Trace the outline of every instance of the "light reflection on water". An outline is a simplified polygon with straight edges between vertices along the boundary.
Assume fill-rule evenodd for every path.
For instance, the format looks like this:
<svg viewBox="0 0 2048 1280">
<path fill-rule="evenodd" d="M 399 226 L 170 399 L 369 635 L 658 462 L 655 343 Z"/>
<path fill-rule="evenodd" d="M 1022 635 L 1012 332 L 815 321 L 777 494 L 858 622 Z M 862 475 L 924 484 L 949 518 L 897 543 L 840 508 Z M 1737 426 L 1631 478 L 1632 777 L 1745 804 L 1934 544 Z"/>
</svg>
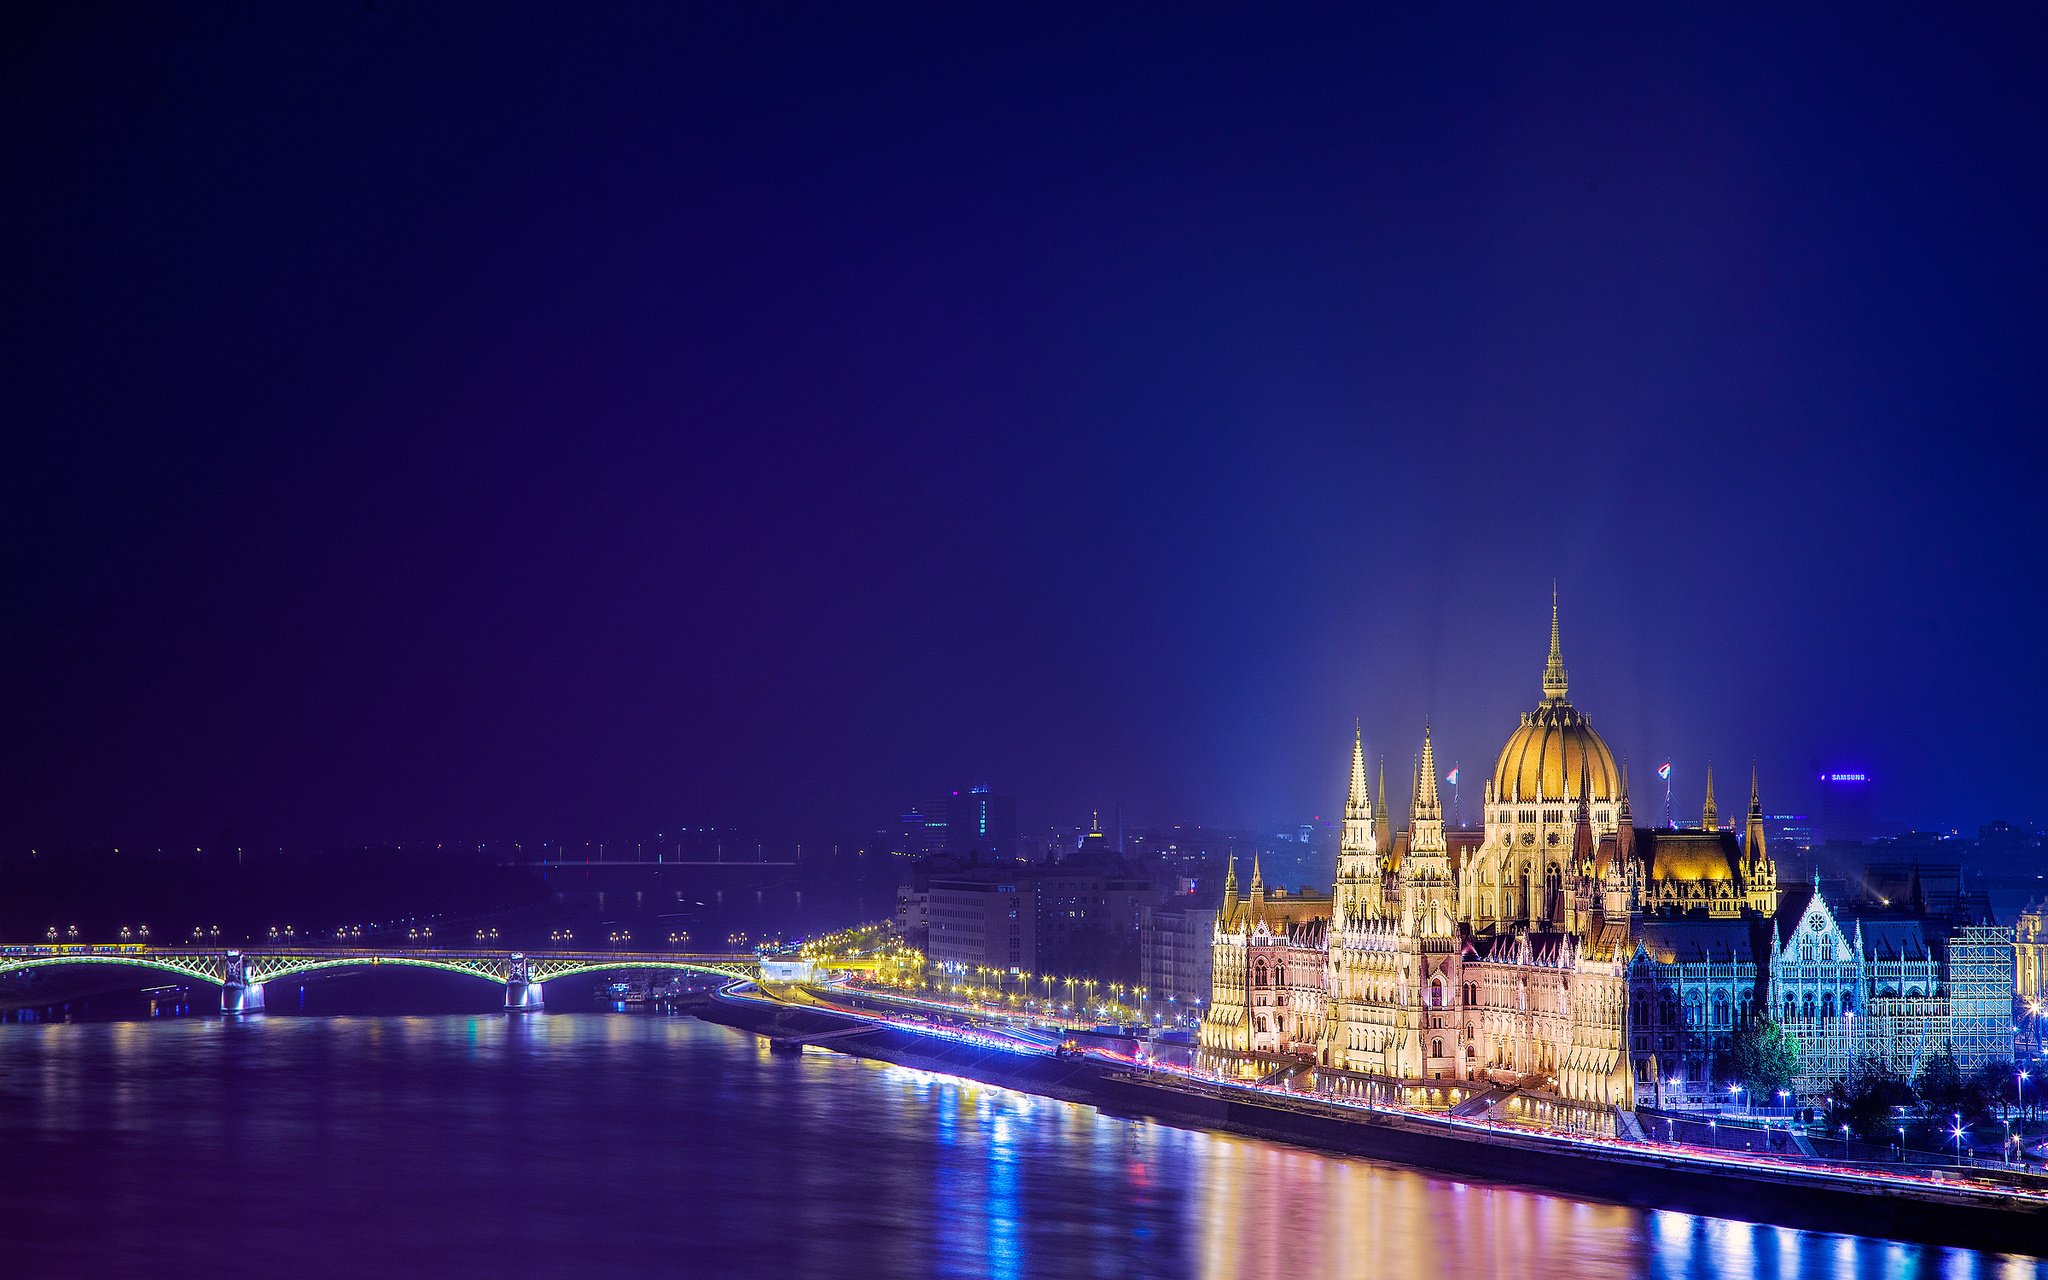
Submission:
<svg viewBox="0 0 2048 1280">
<path fill-rule="evenodd" d="M 1225 1280 L 1462 1276 L 1570 1277 L 2011 1277 L 2048 1275 L 2037 1262 L 1600 1205 L 1101 1115 L 1090 1109 L 819 1051 L 778 1058 L 758 1040 L 687 1019 L 586 1014 L 7 1025 L 0 1031 L 0 1193 L 11 1223 L 0 1272 L 12 1276 L 612 1276 L 1205 1276 Z"/>
</svg>

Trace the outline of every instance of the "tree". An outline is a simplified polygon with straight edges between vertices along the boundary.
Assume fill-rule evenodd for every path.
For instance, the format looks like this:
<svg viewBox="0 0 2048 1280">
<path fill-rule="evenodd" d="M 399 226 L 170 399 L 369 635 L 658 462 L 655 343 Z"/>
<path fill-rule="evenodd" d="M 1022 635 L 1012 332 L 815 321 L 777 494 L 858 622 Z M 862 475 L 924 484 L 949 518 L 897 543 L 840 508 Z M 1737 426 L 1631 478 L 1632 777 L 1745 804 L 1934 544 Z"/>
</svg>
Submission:
<svg viewBox="0 0 2048 1280">
<path fill-rule="evenodd" d="M 1983 1064 L 1969 1078 L 1969 1088 L 1975 1107 L 1988 1116 L 1993 1106 L 1998 1107 L 2002 1116 L 2017 1099 L 2016 1067 L 2010 1061 L 1991 1061 Z"/>
<path fill-rule="evenodd" d="M 1788 1089 L 1799 1069 L 1800 1058 L 1798 1045 L 1777 1022 L 1768 1018 L 1754 1018 L 1743 1026 L 1722 1058 L 1724 1072 L 1747 1089 L 1752 1097 L 1771 1098 L 1781 1089 Z"/>
<path fill-rule="evenodd" d="M 1928 1056 L 1914 1080 L 1914 1090 L 1922 1101 L 1936 1108 L 1961 1108 L 1966 1102 L 1966 1083 L 1958 1062 L 1950 1051 L 1944 1047 L 1941 1053 Z"/>
<path fill-rule="evenodd" d="M 1846 1124 L 1854 1135 L 1868 1141 L 1890 1143 L 1896 1140 L 1899 1122 L 1894 1109 L 1909 1105 L 1913 1100 L 1912 1088 L 1882 1061 L 1870 1061 L 1863 1064 L 1854 1083 L 1839 1078 L 1831 1088 L 1832 1106 L 1828 1113 L 1829 1132 L 1837 1135 Z"/>
</svg>

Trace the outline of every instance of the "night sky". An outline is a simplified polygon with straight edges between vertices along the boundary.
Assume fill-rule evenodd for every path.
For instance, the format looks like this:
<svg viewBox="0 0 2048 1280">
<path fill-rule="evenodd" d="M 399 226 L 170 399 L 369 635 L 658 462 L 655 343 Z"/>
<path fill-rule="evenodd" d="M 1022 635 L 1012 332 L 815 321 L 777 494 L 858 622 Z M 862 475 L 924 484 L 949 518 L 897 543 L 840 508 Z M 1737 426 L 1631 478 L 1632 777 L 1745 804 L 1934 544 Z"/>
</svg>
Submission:
<svg viewBox="0 0 2048 1280">
<path fill-rule="evenodd" d="M 1526 7 L 1057 9 L 475 5 L 377 4 L 12 6 L 4 19 L 5 724 L 0 843 L 26 845 L 613 839 L 709 821 L 864 827 L 937 790 L 981 782 L 1017 796 L 1028 831 L 1126 803 L 1129 822 L 1297 822 L 1339 804 L 1354 721 L 1404 793 L 1424 724 L 1475 782 L 1539 691 L 1555 579 L 1573 696 L 1639 780 L 1668 759 L 1687 816 L 1711 754 L 1725 811 L 1739 807 L 1754 758 L 1773 813 L 1816 806 L 1815 763 L 1873 773 L 1876 814 L 1923 828 L 2048 819 L 2043 342 L 2048 326 L 2048 30 L 2039 7 L 1784 12 L 1656 5 L 1538 14 Z"/>
</svg>

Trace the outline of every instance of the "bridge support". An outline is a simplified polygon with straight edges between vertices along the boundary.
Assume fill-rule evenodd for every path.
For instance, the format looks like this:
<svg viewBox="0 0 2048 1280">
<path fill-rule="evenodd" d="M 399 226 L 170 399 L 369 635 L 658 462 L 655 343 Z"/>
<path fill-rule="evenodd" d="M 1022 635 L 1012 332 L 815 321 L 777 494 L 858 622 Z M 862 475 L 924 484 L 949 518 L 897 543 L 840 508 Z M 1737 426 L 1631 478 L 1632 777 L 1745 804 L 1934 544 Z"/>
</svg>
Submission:
<svg viewBox="0 0 2048 1280">
<path fill-rule="evenodd" d="M 533 1012 L 544 1012 L 543 983 L 532 977 L 531 964 L 527 957 L 515 952 L 508 961 L 505 1006 L 508 1011 Z"/>
<path fill-rule="evenodd" d="M 261 983 L 250 981 L 248 958 L 238 951 L 230 950 L 225 958 L 224 977 L 221 992 L 221 1006 L 223 1014 L 242 1014 L 262 1012 L 264 1008 L 264 990 Z"/>
</svg>

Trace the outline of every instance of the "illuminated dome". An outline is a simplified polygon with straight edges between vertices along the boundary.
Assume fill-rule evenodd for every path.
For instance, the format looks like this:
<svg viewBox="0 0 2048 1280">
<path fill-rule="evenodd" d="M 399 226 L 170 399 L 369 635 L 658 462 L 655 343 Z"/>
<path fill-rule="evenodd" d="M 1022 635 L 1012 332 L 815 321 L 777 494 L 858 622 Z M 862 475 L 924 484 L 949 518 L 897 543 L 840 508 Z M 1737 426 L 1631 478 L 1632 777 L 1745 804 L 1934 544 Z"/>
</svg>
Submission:
<svg viewBox="0 0 2048 1280">
<path fill-rule="evenodd" d="M 1590 783 L 1592 801 L 1612 801 L 1620 795 L 1620 774 L 1610 750 L 1590 724 L 1566 699 L 1567 683 L 1559 645 L 1556 612 L 1553 608 L 1552 648 L 1543 680 L 1544 701 L 1535 711 L 1524 714 L 1522 723 L 1503 748 L 1493 779 L 1493 798 L 1496 802 L 1527 801 L 1562 801 L 1575 798 L 1583 769 Z"/>
</svg>

